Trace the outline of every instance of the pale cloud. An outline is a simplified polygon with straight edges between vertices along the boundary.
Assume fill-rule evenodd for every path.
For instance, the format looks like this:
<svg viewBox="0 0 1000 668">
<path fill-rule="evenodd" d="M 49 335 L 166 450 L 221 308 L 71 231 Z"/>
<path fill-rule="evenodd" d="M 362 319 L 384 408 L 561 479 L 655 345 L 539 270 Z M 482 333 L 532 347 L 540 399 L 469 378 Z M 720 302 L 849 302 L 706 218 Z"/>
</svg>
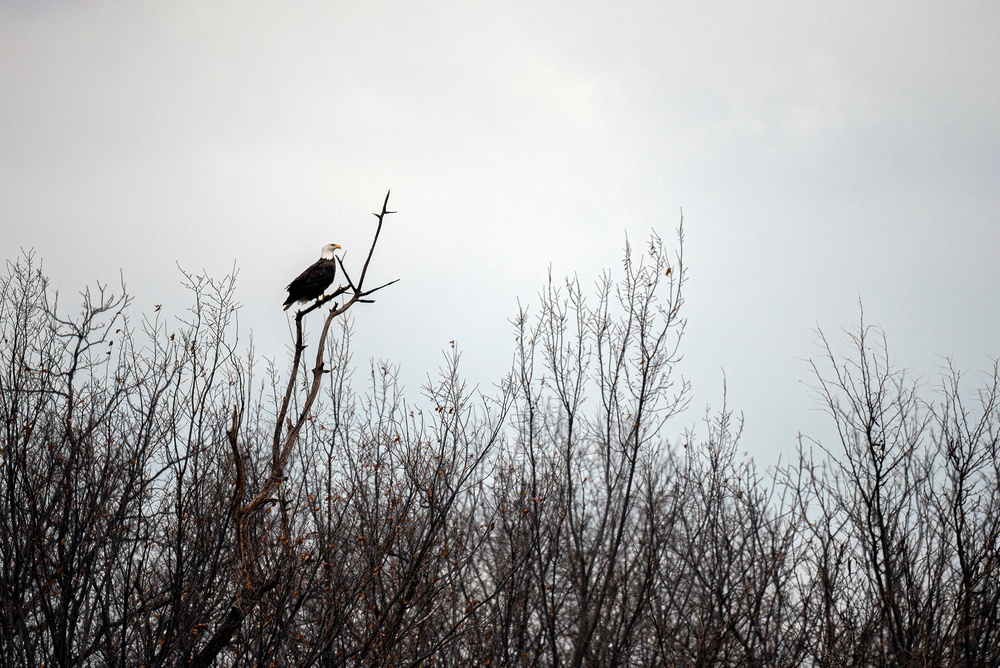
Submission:
<svg viewBox="0 0 1000 668">
<path fill-rule="evenodd" d="M 452 337 L 464 340 L 471 371 L 486 385 L 506 368 L 507 324 L 517 298 L 530 303 L 551 264 L 557 276 L 578 272 L 585 283 L 617 263 L 626 230 L 636 244 L 654 227 L 668 236 L 683 206 L 687 216 L 691 330 L 686 366 L 705 402 L 716 397 L 720 366 L 728 371 L 730 397 L 749 417 L 748 434 L 762 451 L 788 451 L 791 437 L 813 414 L 783 410 L 806 402 L 799 390 L 814 324 L 837 328 L 854 319 L 859 293 L 918 365 L 940 353 L 989 351 L 988 333 L 996 330 L 1000 193 L 1000 67 L 994 42 L 1000 8 L 984 2 L 784 2 L 464 3 L 2 3 L 0 9 L 0 249 L 6 259 L 34 246 L 67 288 L 124 275 L 147 301 L 181 301 L 174 264 L 223 274 L 237 261 L 246 319 L 262 348 L 279 355 L 285 340 L 281 287 L 330 240 L 357 257 L 371 232 L 371 215 L 390 186 L 399 212 L 384 237 L 379 273 L 404 280 L 362 316 L 359 355 L 393 358 L 420 379 Z M 947 304 L 947 318 L 927 318 L 927 304 Z"/>
</svg>

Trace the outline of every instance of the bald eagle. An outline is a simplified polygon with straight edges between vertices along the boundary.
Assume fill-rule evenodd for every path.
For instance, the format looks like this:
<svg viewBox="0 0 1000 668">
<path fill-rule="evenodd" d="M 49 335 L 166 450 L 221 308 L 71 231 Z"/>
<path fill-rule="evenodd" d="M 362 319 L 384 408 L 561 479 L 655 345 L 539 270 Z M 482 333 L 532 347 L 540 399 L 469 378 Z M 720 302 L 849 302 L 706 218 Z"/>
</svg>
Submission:
<svg viewBox="0 0 1000 668">
<path fill-rule="evenodd" d="M 304 271 L 287 286 L 288 296 L 284 303 L 284 310 L 287 310 L 294 302 L 305 302 L 319 298 L 334 280 L 336 272 L 336 261 L 334 257 L 334 251 L 342 247 L 337 244 L 330 243 L 323 246 L 320 259 Z"/>
</svg>

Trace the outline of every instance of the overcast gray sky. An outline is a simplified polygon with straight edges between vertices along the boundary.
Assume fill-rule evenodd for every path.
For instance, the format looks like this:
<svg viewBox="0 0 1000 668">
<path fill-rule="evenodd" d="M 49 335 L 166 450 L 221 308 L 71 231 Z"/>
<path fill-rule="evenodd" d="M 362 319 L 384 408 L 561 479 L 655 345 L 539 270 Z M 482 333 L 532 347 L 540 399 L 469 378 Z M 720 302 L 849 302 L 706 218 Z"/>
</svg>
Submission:
<svg viewBox="0 0 1000 668">
<path fill-rule="evenodd" d="M 719 405 L 724 368 L 731 405 L 747 415 L 745 448 L 766 461 L 793 450 L 796 432 L 821 433 L 823 421 L 807 388 L 816 325 L 834 335 L 857 322 L 859 298 L 869 321 L 884 326 L 897 363 L 931 377 L 946 355 L 967 369 L 985 369 L 1000 351 L 1000 3 L 955 1 L 757 2 L 82 2 L 2 0 L 0 11 L 0 253 L 7 260 L 32 247 L 66 297 L 97 279 L 116 280 L 120 268 L 141 309 L 162 302 L 176 311 L 187 304 L 176 265 L 221 277 L 236 263 L 243 324 L 266 355 L 281 355 L 287 337 L 282 288 L 330 242 L 338 242 L 358 261 L 387 188 L 399 214 L 389 221 L 372 278 L 402 278 L 376 304 L 356 310 L 358 355 L 398 361 L 410 389 L 438 366 L 449 340 L 458 340 L 470 379 L 487 387 L 508 368 L 517 300 L 533 304 L 549 270 L 591 284 L 603 268 L 618 267 L 625 235 L 640 242 L 652 227 L 670 239 L 683 207 L 687 239 L 689 329 L 683 370 L 696 386 L 692 425 L 706 404 Z"/>
</svg>

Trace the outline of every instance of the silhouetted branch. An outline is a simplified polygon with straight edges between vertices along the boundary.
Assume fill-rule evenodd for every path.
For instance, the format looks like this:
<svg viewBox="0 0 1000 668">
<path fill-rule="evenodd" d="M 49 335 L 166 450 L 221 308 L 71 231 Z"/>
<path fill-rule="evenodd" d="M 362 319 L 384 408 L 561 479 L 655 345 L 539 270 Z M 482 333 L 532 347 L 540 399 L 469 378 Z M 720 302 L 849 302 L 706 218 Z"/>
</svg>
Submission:
<svg viewBox="0 0 1000 668">
<path fill-rule="evenodd" d="M 258 545 L 251 546 L 251 525 L 275 499 L 276 492 L 284 480 L 293 448 L 309 416 L 320 389 L 325 368 L 324 357 L 327 337 L 333 320 L 358 302 L 371 303 L 365 297 L 397 281 L 392 281 L 367 291 L 362 288 L 369 264 L 374 254 L 385 216 L 393 212 L 387 211 L 388 191 L 381 212 L 376 215 L 378 223 L 358 284 L 354 285 L 340 263 L 350 288 L 340 287 L 330 295 L 323 296 L 308 307 L 297 312 L 295 318 L 295 339 L 292 364 L 282 401 L 275 419 L 271 457 L 266 476 L 250 499 L 244 503 L 246 478 L 244 458 L 237 441 L 241 418 L 237 410 L 233 411 L 231 426 L 227 434 L 236 469 L 232 511 L 236 544 L 245 583 L 236 596 L 232 606 L 211 639 L 195 658 L 193 665 L 210 665 L 218 654 L 227 646 L 249 612 L 276 583 L 279 575 L 275 572 L 266 577 L 259 571 L 257 554 L 263 547 Z M 331 309 L 325 320 L 317 343 L 312 382 L 293 421 L 288 416 L 305 346 L 302 320 L 307 314 L 350 290 L 352 296 L 341 306 Z"/>
</svg>

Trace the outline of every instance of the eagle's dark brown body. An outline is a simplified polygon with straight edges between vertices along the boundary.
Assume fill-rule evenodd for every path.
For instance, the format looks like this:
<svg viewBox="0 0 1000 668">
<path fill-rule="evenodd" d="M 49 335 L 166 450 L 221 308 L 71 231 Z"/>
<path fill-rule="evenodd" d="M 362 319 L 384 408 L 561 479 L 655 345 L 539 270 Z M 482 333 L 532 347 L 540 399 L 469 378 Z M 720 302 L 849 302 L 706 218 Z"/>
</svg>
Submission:
<svg viewBox="0 0 1000 668">
<path fill-rule="evenodd" d="M 304 271 L 287 286 L 288 296 L 283 305 L 286 311 L 294 302 L 305 302 L 319 298 L 332 283 L 336 274 L 336 260 L 333 256 L 333 251 L 340 248 L 337 244 L 329 244 L 323 248 L 323 257 Z"/>
</svg>

